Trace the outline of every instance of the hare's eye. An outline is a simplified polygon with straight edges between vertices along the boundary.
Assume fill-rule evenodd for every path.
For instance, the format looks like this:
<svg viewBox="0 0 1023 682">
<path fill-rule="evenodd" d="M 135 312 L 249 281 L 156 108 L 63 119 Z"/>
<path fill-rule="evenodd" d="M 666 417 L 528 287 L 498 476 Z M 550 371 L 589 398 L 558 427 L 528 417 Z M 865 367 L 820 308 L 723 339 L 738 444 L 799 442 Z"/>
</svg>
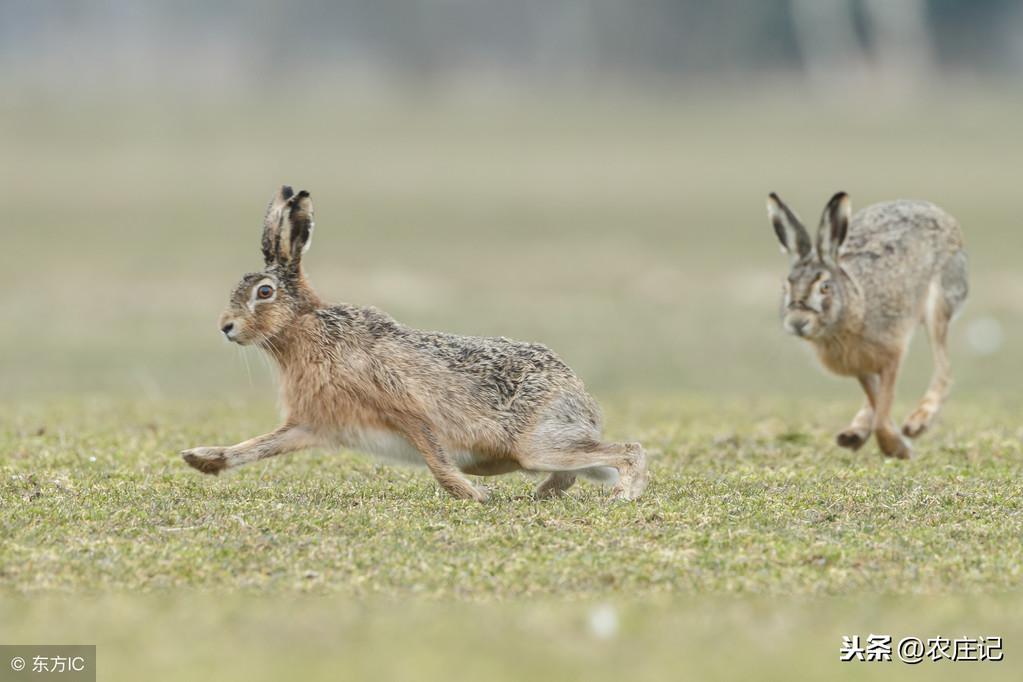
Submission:
<svg viewBox="0 0 1023 682">
<path fill-rule="evenodd" d="M 829 294 L 831 291 L 831 284 L 828 282 L 822 282 L 819 286 L 819 290 L 821 294 Z"/>
<path fill-rule="evenodd" d="M 269 285 L 261 285 L 257 290 L 256 294 L 259 299 L 267 299 L 271 297 L 274 292 L 273 288 Z"/>
</svg>

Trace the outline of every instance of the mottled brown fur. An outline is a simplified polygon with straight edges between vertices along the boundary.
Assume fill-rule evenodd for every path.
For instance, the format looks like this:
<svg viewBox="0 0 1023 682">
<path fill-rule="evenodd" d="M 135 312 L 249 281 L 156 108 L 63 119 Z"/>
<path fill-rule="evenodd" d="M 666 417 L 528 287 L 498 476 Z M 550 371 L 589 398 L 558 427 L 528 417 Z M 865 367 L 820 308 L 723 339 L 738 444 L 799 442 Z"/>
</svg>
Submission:
<svg viewBox="0 0 1023 682">
<path fill-rule="evenodd" d="M 965 249 L 959 225 L 950 215 L 930 202 L 902 200 L 872 205 L 851 216 L 848 196 L 840 192 L 831 199 L 822 216 L 815 247 L 800 220 L 774 193 L 768 198 L 768 213 L 780 242 L 791 257 L 791 271 L 786 283 L 781 314 L 786 331 L 811 341 L 823 366 L 837 374 L 857 377 L 868 400 L 836 441 L 843 447 L 858 449 L 874 431 L 884 454 L 907 459 L 912 452 L 906 437 L 915 438 L 929 427 L 947 396 L 950 383 L 947 350 L 947 325 L 965 301 L 968 291 Z M 927 392 L 900 432 L 889 419 L 899 367 L 916 327 L 922 323 L 928 328 L 934 359 L 934 372 Z"/>
<path fill-rule="evenodd" d="M 499 338 L 465 337 L 408 328 L 375 308 L 322 303 L 301 271 L 301 258 L 311 239 L 314 215 L 308 194 L 283 187 L 274 197 L 267 211 L 261 243 L 266 269 L 242 277 L 219 324 L 232 342 L 260 345 L 279 364 L 284 424 L 273 432 L 230 447 L 199 447 L 182 452 L 187 463 L 208 474 L 252 461 L 316 445 L 337 445 L 425 463 L 442 487 L 456 497 L 484 501 L 487 492 L 473 485 L 464 474 L 492 475 L 521 470 L 550 473 L 536 491 L 542 497 L 560 493 L 574 483 L 576 473 L 603 480 L 617 476 L 613 496 L 632 500 L 640 495 L 647 482 L 644 452 L 639 444 L 603 443 L 600 439 L 602 423 L 599 407 L 570 368 L 546 347 Z"/>
</svg>

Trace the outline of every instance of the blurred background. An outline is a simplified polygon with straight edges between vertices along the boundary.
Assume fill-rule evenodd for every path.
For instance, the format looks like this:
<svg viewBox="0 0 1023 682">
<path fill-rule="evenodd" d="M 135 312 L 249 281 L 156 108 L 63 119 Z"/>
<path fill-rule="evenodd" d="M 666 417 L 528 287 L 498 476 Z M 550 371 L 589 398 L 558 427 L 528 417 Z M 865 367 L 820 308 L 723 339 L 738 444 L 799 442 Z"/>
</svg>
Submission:
<svg viewBox="0 0 1023 682">
<path fill-rule="evenodd" d="M 783 335 L 775 311 L 786 266 L 764 212 L 766 193 L 778 191 L 813 228 L 828 197 L 840 188 L 851 193 L 855 207 L 898 197 L 927 198 L 960 218 L 971 255 L 973 296 L 952 334 L 953 371 L 962 395 L 1016 395 L 1020 373 L 1023 299 L 1019 189 L 1022 149 L 1023 4 L 1009 0 L 781 0 L 700 2 L 693 0 L 431 0 L 395 2 L 96 2 L 0 0 L 0 207 L 5 225 L 0 264 L 0 390 L 9 399 L 112 393 L 129 396 L 270 399 L 271 371 L 256 351 L 229 347 L 217 332 L 216 319 L 240 274 L 260 268 L 259 236 L 265 204 L 275 187 L 285 182 L 311 191 L 317 210 L 317 236 L 306 269 L 326 299 L 381 307 L 408 324 L 424 328 L 543 341 L 557 350 L 600 395 L 676 393 L 841 395 L 858 402 L 853 385 L 824 377 L 804 344 Z M 931 362 L 921 333 L 899 396 L 908 403 L 923 389 Z"/>
</svg>

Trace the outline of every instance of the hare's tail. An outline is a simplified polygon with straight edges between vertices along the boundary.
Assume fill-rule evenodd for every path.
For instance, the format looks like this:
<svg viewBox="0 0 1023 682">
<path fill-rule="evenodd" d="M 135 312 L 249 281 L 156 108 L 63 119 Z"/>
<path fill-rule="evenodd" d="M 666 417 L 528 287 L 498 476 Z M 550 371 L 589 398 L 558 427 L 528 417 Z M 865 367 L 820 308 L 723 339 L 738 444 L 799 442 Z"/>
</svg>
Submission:
<svg viewBox="0 0 1023 682">
<path fill-rule="evenodd" d="M 962 308 L 969 293 L 966 252 L 960 251 L 951 256 L 942 269 L 940 276 L 940 282 L 941 292 L 950 317 L 954 317 Z"/>
</svg>

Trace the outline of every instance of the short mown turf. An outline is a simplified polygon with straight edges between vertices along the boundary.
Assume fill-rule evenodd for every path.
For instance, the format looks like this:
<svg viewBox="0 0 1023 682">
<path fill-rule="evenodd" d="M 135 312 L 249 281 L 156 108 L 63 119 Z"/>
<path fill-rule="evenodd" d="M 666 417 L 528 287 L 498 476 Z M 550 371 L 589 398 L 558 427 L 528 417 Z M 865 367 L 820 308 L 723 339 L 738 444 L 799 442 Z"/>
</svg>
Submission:
<svg viewBox="0 0 1023 682">
<path fill-rule="evenodd" d="M 856 405 L 679 398 L 612 403 L 608 416 L 612 436 L 641 439 L 649 449 L 653 483 L 637 503 L 612 503 L 602 488 L 581 483 L 562 499 L 538 502 L 530 496 L 536 481 L 517 474 L 487 481 L 496 494 L 488 505 L 455 501 L 443 494 L 425 471 L 388 467 L 354 453 L 316 452 L 282 457 L 209 478 L 186 467 L 175 452 L 186 446 L 232 442 L 273 427 L 273 414 L 240 405 L 58 401 L 7 409 L 0 436 L 0 640 L 97 643 L 105 679 L 178 679 L 338 679 L 525 678 L 533 676 L 662 679 L 666 669 L 697 677 L 754 674 L 757 679 L 791 679 L 794 669 L 807 676 L 889 679 L 916 669 L 904 664 L 838 664 L 842 635 L 1004 636 L 1007 662 L 972 665 L 969 676 L 1013 678 L 1023 561 L 1023 455 L 1019 427 L 1005 408 L 955 404 L 909 462 L 885 460 L 872 443 L 856 454 L 837 449 L 830 440 Z M 959 674 L 952 664 L 925 663 L 930 677 Z"/>
</svg>

